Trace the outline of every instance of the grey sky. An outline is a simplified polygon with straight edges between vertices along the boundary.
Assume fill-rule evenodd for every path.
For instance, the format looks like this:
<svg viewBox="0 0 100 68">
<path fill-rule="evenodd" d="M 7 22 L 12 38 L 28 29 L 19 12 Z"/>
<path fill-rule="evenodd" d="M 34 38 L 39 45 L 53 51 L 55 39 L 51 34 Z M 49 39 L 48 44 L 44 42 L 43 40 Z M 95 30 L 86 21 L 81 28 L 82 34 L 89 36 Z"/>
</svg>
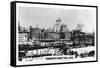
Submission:
<svg viewBox="0 0 100 68">
<path fill-rule="evenodd" d="M 38 26 L 38 27 L 43 28 L 47 28 L 51 27 L 51 29 L 56 22 L 56 18 L 57 20 L 60 16 L 62 20 L 61 24 L 62 23 L 65 23 L 71 31 L 71 29 L 75 29 L 75 28 L 78 23 L 84 24 L 84 26 L 83 31 L 90 32 L 94 31 L 93 30 L 95 31 L 96 19 L 96 14 L 95 9 L 91 11 L 92 10 L 86 9 L 88 10 L 76 9 L 65 9 L 51 8 L 47 8 L 31 7 L 19 7 L 18 10 L 18 20 L 20 21 L 20 25 L 24 27 L 28 27 L 31 26 L 36 27 L 36 23 Z"/>
</svg>

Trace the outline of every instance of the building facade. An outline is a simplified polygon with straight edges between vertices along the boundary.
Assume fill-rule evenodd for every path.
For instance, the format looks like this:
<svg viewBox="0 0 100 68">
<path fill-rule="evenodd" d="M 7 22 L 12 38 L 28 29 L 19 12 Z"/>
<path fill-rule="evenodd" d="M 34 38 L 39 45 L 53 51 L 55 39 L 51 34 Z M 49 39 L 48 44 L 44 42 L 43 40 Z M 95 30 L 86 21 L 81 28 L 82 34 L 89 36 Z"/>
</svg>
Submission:
<svg viewBox="0 0 100 68">
<path fill-rule="evenodd" d="M 19 32 L 18 35 L 18 40 L 19 44 L 27 44 L 27 43 L 29 39 L 29 33 L 27 32 Z"/>
</svg>

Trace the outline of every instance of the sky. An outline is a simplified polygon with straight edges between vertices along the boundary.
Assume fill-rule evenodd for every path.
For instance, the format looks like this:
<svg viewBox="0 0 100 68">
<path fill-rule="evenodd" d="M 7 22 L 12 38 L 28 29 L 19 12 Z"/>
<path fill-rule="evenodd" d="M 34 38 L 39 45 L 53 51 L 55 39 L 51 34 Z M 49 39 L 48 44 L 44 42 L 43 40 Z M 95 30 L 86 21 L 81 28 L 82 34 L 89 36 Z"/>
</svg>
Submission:
<svg viewBox="0 0 100 68">
<path fill-rule="evenodd" d="M 95 10 L 85 9 L 72 9 L 74 8 L 67 9 L 53 8 L 33 7 L 25 7 L 19 6 L 18 9 L 18 21 L 19 21 L 21 26 L 25 27 L 29 27 L 30 26 L 35 27 L 37 26 L 41 28 L 45 28 L 46 29 L 50 27 L 51 28 L 53 28 L 53 26 L 56 22 L 56 20 L 60 17 L 62 21 L 60 22 L 66 24 L 69 30 L 75 29 L 77 24 L 82 24 L 84 25 L 83 30 L 83 31 L 87 32 L 91 32 L 95 31 L 96 19 L 96 10 L 94 9 Z"/>
</svg>

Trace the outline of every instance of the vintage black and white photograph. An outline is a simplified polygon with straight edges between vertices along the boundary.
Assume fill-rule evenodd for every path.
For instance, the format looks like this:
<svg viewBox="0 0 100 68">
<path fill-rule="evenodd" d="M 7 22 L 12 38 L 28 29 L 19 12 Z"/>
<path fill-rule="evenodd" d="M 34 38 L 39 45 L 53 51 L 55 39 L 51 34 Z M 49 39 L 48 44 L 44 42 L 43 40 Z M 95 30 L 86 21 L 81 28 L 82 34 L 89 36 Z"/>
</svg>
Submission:
<svg viewBox="0 0 100 68">
<path fill-rule="evenodd" d="M 16 3 L 16 64 L 19 65 L 27 65 L 42 64 L 61 63 L 77 62 L 92 61 L 96 61 L 97 54 L 96 51 L 97 53 L 96 47 L 97 49 L 96 38 L 96 7 L 77 6 L 67 5 L 69 6 L 62 5 L 44 4 L 20 3 Z"/>
</svg>

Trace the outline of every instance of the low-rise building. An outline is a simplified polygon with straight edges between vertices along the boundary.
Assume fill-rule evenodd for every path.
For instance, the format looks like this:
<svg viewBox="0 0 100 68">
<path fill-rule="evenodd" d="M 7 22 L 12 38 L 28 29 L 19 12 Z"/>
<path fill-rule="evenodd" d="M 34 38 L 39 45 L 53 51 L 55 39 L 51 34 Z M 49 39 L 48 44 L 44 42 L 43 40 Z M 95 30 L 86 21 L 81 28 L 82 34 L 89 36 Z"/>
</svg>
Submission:
<svg viewBox="0 0 100 68">
<path fill-rule="evenodd" d="M 55 40 L 60 39 L 60 34 L 56 32 L 49 32 L 48 34 L 47 32 L 47 37 L 48 39 L 52 39 Z"/>
<path fill-rule="evenodd" d="M 18 35 L 18 40 L 19 44 L 27 44 L 29 37 L 29 33 L 27 32 L 19 32 Z"/>
<path fill-rule="evenodd" d="M 41 29 L 39 28 L 34 28 L 30 27 L 30 38 L 33 40 L 39 39 L 39 34 L 41 33 Z"/>
</svg>

